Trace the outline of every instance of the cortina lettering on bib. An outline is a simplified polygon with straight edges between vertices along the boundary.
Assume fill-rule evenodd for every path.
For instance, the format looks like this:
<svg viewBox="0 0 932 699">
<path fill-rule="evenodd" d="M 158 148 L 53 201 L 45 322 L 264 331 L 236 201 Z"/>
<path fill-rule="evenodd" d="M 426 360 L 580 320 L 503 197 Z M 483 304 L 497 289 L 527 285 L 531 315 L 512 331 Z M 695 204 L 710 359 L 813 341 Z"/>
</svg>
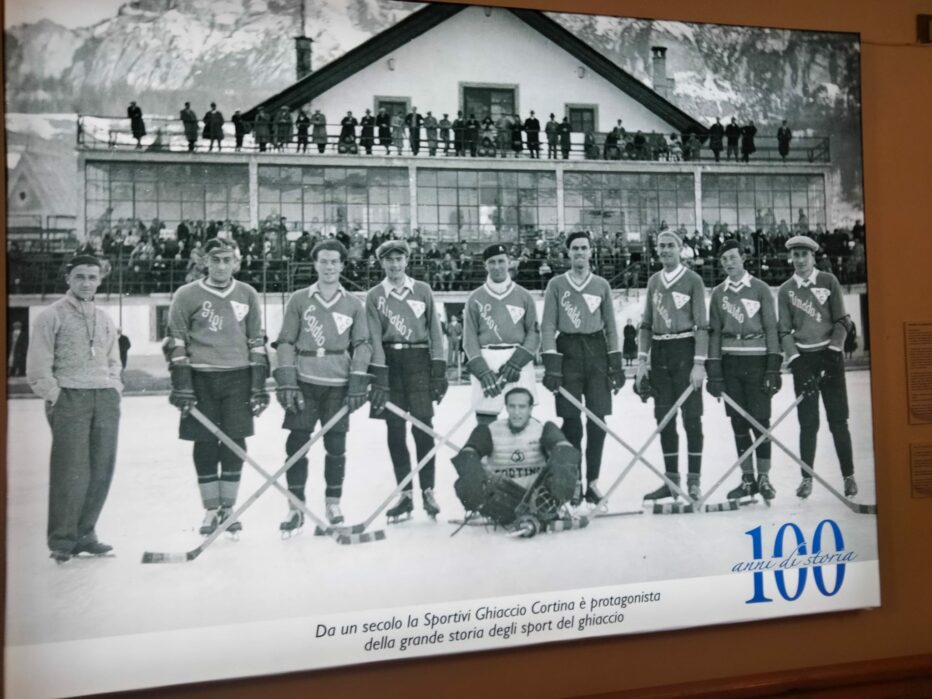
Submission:
<svg viewBox="0 0 932 699">
<path fill-rule="evenodd" d="M 595 295 L 583 293 L 582 295 L 587 306 L 591 314 L 599 308 L 601 301 L 601 297 Z"/>
<path fill-rule="evenodd" d="M 745 308 L 747 312 L 749 317 L 752 318 L 757 314 L 760 309 L 761 305 L 759 301 L 754 300 L 750 299 L 740 299 Z"/>
<path fill-rule="evenodd" d="M 245 318 L 249 311 L 249 307 L 248 304 L 245 304 L 235 301 L 230 300 L 230 304 L 235 316 L 237 322 L 241 321 Z"/>
<path fill-rule="evenodd" d="M 821 305 L 824 305 L 831 294 L 830 290 L 826 288 L 816 287 L 812 287 L 811 290 L 812 293 Z"/>
<path fill-rule="evenodd" d="M 338 332 L 341 335 L 351 326 L 353 322 L 352 318 L 344 314 L 333 311 L 332 316 Z"/>
<path fill-rule="evenodd" d="M 676 309 L 681 309 L 690 299 L 689 295 L 674 291 L 672 294 L 673 299 Z"/>
<path fill-rule="evenodd" d="M 427 305 L 423 302 L 411 299 L 408 299 L 407 303 L 413 311 L 416 317 L 419 318 L 424 314 Z"/>
<path fill-rule="evenodd" d="M 512 320 L 515 324 L 519 323 L 525 314 L 525 308 L 506 304 L 506 308 L 508 311 Z"/>
</svg>

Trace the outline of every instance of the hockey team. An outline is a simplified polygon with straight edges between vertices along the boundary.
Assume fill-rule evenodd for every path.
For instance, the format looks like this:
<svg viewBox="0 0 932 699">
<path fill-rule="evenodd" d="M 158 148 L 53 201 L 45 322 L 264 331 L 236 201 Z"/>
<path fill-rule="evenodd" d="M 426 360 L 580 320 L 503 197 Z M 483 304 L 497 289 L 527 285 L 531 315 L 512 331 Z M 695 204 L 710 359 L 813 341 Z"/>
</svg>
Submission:
<svg viewBox="0 0 932 699">
<path fill-rule="evenodd" d="M 674 231 L 660 232 L 656 245 L 662 268 L 649 279 L 638 337 L 638 362 L 633 389 L 645 402 L 653 398 L 663 456 L 662 484 L 643 496 L 646 501 L 701 499 L 703 384 L 716 400 L 726 394 L 738 407 L 725 403 L 740 461 L 740 482 L 727 496 L 742 503 L 758 494 L 768 502 L 777 494 L 770 480 L 771 442 L 759 428 L 769 429 L 772 397 L 780 390 L 783 361 L 792 374 L 800 428 L 799 455 L 805 466 L 796 495 L 804 499 L 811 494 L 821 394 L 848 498 L 857 495 L 848 413 L 843 348 L 851 326 L 837 278 L 814 267 L 818 243 L 801 234 L 785 243 L 795 272 L 778 290 L 776 308 L 770 288 L 746 271 L 740 245 L 729 240 L 718 253 L 726 279 L 713 289 L 708 313 L 701 278 L 681 262 L 682 242 Z M 508 248 L 496 243 L 483 250 L 487 280 L 469 295 L 463 310 L 463 346 L 473 387 L 471 403 L 477 426 L 453 462 L 458 474 L 455 490 L 467 512 L 523 532 L 561 517 L 581 503 L 605 507 L 598 482 L 606 433 L 602 426 L 625 379 L 610 286 L 591 270 L 592 241 L 584 231 L 566 237 L 570 269 L 547 283 L 540 324 L 531 294 L 510 278 Z M 285 457 L 296 456 L 319 426 L 333 422 L 323 437 L 325 518 L 334 527 L 345 522 L 341 509 L 350 414 L 369 402 L 371 418 L 385 420 L 388 451 L 401 497 L 385 512 L 391 523 L 412 517 L 416 479 L 424 512 L 435 519 L 440 510 L 435 494 L 435 436 L 414 423 L 431 428 L 435 408 L 447 391 L 447 366 L 441 325 L 431 287 L 406 275 L 410 249 L 404 241 L 386 240 L 375 253 L 386 276 L 360 301 L 339 282 L 348 253 L 340 241 L 323 240 L 310 253 L 317 280 L 289 297 L 275 347 L 274 391 L 284 411 Z M 206 243 L 207 276 L 181 287 L 173 297 L 163 349 L 171 371 L 170 403 L 180 410 L 179 438 L 193 442 L 192 456 L 205 515 L 199 533 L 209 537 L 235 510 L 243 461 L 189 412 L 194 406 L 243 450 L 270 398 L 265 387 L 270 368 L 257 291 L 234 277 L 239 255 L 230 240 L 214 239 Z M 59 360 L 53 322 L 47 342 L 32 342 L 27 370 L 32 386 L 51 403 L 70 378 L 54 371 L 79 359 Z M 50 526 L 49 545 L 57 561 L 89 547 L 110 550 L 85 529 L 70 535 L 68 551 L 57 519 Z M 538 400 L 534 359 L 543 358 L 543 386 L 553 394 L 560 426 L 530 416 Z M 300 504 L 307 500 L 308 458 L 303 455 L 286 471 L 287 489 Z M 292 502 L 279 527 L 284 537 L 302 529 L 305 513 Z M 682 482 L 676 413 L 681 414 L 686 444 L 686 480 Z M 418 463 L 412 470 L 406 427 L 410 424 Z M 71 267 L 94 271 L 95 260 L 84 256 Z M 69 277 L 77 302 L 92 303 L 94 295 L 80 297 Z M 236 534 L 243 524 L 231 520 L 226 531 Z M 84 363 L 95 363 L 93 342 Z"/>
</svg>

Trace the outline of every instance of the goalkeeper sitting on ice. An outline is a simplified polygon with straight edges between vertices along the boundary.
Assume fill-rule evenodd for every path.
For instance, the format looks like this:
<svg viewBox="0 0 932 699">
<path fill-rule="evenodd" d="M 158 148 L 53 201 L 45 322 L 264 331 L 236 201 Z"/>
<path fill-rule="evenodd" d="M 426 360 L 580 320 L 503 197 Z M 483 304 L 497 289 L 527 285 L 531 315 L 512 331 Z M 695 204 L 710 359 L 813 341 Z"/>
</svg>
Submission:
<svg viewBox="0 0 932 699">
<path fill-rule="evenodd" d="M 526 388 L 514 387 L 505 396 L 507 418 L 476 426 L 463 449 L 452 460 L 459 476 L 455 484 L 455 491 L 467 512 L 479 513 L 492 522 L 524 536 L 532 536 L 560 516 L 561 507 L 573 496 L 581 454 L 552 422 L 542 423 L 532 417 L 533 399 Z"/>
</svg>

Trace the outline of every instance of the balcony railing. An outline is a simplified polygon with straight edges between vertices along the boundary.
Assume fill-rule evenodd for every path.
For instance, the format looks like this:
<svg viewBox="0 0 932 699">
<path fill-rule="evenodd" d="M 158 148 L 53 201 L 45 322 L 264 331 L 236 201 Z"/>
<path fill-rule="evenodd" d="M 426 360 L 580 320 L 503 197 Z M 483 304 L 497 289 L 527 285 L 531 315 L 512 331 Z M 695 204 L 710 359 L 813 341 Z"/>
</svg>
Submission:
<svg viewBox="0 0 932 699">
<path fill-rule="evenodd" d="M 95 150 L 162 152 L 189 152 L 189 145 L 181 120 L 154 117 L 145 119 L 147 133 L 138 144 L 132 133 L 128 119 L 80 115 L 77 124 L 77 145 L 80 149 Z M 566 154 L 558 143 L 553 159 L 666 162 L 689 161 L 715 161 L 707 141 L 701 144 L 697 154 L 673 145 L 670 135 L 653 132 L 643 134 L 643 142 L 633 133 L 628 133 L 625 140 L 616 148 L 605 148 L 606 133 L 593 133 L 588 140 L 584 133 L 570 133 L 570 144 Z M 302 157 L 308 155 L 329 155 L 350 158 L 368 154 L 361 141 L 361 128 L 357 126 L 352 139 L 340 139 L 341 124 L 327 124 L 327 137 L 321 152 L 309 131 L 302 153 L 295 126 L 290 127 L 290 137 L 276 139 L 274 123 L 271 130 L 272 136 L 262 149 L 252 133 L 243 134 L 242 147 L 237 147 L 234 125 L 227 121 L 223 127 L 222 152 L 264 152 Z M 501 142 L 494 128 L 479 131 L 474 150 L 467 143 L 464 157 L 531 159 L 525 132 L 519 152 L 512 149 L 510 133 Z M 794 136 L 786 161 L 792 163 L 830 163 L 830 141 L 828 137 Z M 750 162 L 781 162 L 776 136 L 757 135 Z M 381 145 L 376 128 L 370 149 L 373 156 L 399 155 L 398 144 L 394 142 L 388 147 Z M 447 144 L 440 138 L 439 129 L 434 149 L 436 156 L 456 157 L 452 128 Z M 203 127 L 199 121 L 195 153 L 209 152 L 210 142 L 203 138 Z M 431 157 L 431 148 L 426 129 L 421 127 L 420 157 Z M 548 144 L 546 135 L 542 130 L 539 135 L 541 159 L 548 159 Z M 400 155 L 412 155 L 408 129 L 405 128 Z M 726 163 L 726 149 L 721 151 L 721 161 Z"/>
</svg>

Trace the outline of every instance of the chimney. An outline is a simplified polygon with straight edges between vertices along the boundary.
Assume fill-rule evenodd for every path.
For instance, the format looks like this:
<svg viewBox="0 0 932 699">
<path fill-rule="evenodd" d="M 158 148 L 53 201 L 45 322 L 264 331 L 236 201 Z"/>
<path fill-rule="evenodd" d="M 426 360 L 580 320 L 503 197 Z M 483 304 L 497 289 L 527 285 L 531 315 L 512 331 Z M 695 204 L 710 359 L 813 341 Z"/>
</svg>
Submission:
<svg viewBox="0 0 932 699">
<path fill-rule="evenodd" d="M 668 98 L 670 94 L 670 87 L 666 72 L 666 54 L 667 48 L 660 46 L 651 47 L 652 57 L 652 77 L 654 90 L 664 98 Z"/>
<path fill-rule="evenodd" d="M 296 59 L 296 75 L 298 82 L 312 73 L 312 44 L 313 40 L 306 36 L 306 25 L 305 0 L 300 0 L 300 36 L 295 37 Z"/>
</svg>

